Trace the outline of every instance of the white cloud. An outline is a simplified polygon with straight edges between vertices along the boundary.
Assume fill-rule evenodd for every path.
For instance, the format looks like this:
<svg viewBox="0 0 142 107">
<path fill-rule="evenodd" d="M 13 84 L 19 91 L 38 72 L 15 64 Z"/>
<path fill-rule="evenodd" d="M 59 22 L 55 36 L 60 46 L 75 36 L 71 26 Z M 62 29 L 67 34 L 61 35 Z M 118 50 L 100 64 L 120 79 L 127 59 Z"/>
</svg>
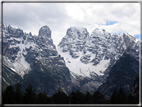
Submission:
<svg viewBox="0 0 142 107">
<path fill-rule="evenodd" d="M 22 4 L 17 3 L 13 4 L 14 3 L 4 3 L 4 9 L 3 7 L 4 13 L 4 22 L 8 24 L 11 24 L 11 26 L 15 26 L 20 28 L 27 32 L 32 32 L 32 34 L 34 34 L 38 35 L 38 31 L 42 26 L 47 25 L 49 26 L 52 32 L 52 37 L 55 44 L 56 46 L 59 43 L 63 36 L 67 35 L 66 34 L 67 29 L 72 26 L 81 27 L 86 27 L 90 34 L 96 28 L 100 28 L 104 29 L 108 32 L 112 33 L 127 32 L 132 35 L 139 34 L 140 34 L 140 4 L 138 3 L 20 3 Z M 116 21 L 119 22 L 108 26 L 104 24 L 106 24 L 106 20 L 112 21 Z"/>
</svg>

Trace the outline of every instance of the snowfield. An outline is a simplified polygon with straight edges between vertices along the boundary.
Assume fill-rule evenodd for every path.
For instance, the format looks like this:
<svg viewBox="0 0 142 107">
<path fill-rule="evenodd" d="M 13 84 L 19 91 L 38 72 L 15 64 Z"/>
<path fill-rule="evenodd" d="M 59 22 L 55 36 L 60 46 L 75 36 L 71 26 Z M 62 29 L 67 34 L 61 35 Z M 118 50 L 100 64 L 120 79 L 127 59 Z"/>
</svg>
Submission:
<svg viewBox="0 0 142 107">
<path fill-rule="evenodd" d="M 90 79 L 90 73 L 93 72 L 97 74 L 98 75 L 104 75 L 103 71 L 104 72 L 108 67 L 110 62 L 110 58 L 109 60 L 104 60 L 104 57 L 103 60 L 99 61 L 101 62 L 95 66 L 94 67 L 93 63 L 91 63 L 85 64 L 80 61 L 80 58 L 84 55 L 81 51 L 79 54 L 81 55 L 79 57 L 75 59 L 70 56 L 72 55 L 69 55 L 69 52 L 62 52 L 62 49 L 58 47 L 57 50 L 59 54 L 63 57 L 64 57 L 65 63 L 66 65 L 72 73 L 77 75 L 78 76 L 89 77 Z M 94 58 L 94 54 L 91 54 L 92 57 L 90 58 L 92 59 Z M 74 76 L 73 74 L 72 76 Z"/>
</svg>

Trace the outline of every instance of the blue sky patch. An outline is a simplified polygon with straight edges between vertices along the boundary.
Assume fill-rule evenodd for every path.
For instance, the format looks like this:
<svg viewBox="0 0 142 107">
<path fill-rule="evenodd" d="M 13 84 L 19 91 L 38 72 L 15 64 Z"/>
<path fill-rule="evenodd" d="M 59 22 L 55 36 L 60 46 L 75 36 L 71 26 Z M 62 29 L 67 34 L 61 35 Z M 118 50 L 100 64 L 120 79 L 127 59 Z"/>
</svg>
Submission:
<svg viewBox="0 0 142 107">
<path fill-rule="evenodd" d="M 135 35 L 134 35 L 136 39 L 139 39 L 141 37 L 139 36 L 141 35 L 137 34 Z"/>
<path fill-rule="evenodd" d="M 117 23 L 119 22 L 115 21 L 106 20 L 106 24 L 104 25 L 112 25 L 116 23 Z"/>
</svg>

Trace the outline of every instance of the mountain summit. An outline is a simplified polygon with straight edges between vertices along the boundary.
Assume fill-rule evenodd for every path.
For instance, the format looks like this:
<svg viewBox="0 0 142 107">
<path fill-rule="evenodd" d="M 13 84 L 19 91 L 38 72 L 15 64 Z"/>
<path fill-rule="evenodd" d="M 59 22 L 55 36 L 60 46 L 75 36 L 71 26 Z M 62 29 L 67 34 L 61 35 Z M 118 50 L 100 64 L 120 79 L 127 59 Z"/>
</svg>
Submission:
<svg viewBox="0 0 142 107">
<path fill-rule="evenodd" d="M 5 68 L 3 73 L 4 75 L 5 81 L 3 81 L 4 87 L 5 87 L 10 84 L 14 85 L 18 82 L 22 84 L 23 88 L 28 86 L 30 82 L 34 87 L 37 93 L 38 92 L 44 92 L 44 91 L 49 94 L 47 95 L 52 95 L 59 87 L 66 92 L 71 88 L 72 84 L 70 77 L 70 73 L 68 69 L 65 65 L 65 63 L 63 59 L 58 53 L 51 37 L 51 31 L 48 26 L 44 26 L 40 28 L 38 36 L 34 36 L 33 37 L 31 33 L 25 33 L 20 29 L 16 29 L 9 26 L 4 25 L 3 28 L 4 28 L 3 37 L 3 64 L 4 68 Z M 15 77 L 15 73 L 19 74 Z M 18 76 L 19 75 L 20 75 L 22 79 Z M 20 79 L 15 78 L 17 77 Z"/>
<path fill-rule="evenodd" d="M 68 67 L 72 76 L 72 82 L 73 80 L 75 84 L 77 84 L 81 85 L 81 90 L 90 89 L 90 90 L 95 89 L 96 89 L 105 81 L 107 76 L 109 75 L 109 72 L 111 68 L 115 63 L 126 51 L 128 47 L 131 47 L 136 50 L 137 54 L 139 54 L 139 42 L 132 36 L 128 34 L 120 34 L 122 35 L 115 34 L 111 34 L 107 32 L 103 29 L 100 29 L 96 28 L 89 36 L 89 34 L 86 28 L 85 28 L 72 27 L 67 30 L 66 36 L 63 37 L 57 48 L 59 54 L 64 58 L 66 66 Z M 83 80 L 83 85 L 82 83 Z"/>
<path fill-rule="evenodd" d="M 139 59 L 139 48 L 140 42 L 138 41 L 132 36 L 128 34 L 120 34 L 122 35 L 115 34 L 111 34 L 104 30 L 105 29 L 100 29 L 96 28 L 90 35 L 86 28 L 80 27 L 70 27 L 56 49 L 56 47 L 53 43 L 51 32 L 50 28 L 46 25 L 40 28 L 38 36 L 33 36 L 32 33 L 26 33 L 22 30 L 18 28 L 18 29 L 8 26 L 4 24 L 3 27 L 3 54 L 2 52 L 3 58 L 3 84 L 4 84 L 3 88 L 10 84 L 14 85 L 18 82 L 22 84 L 24 88 L 28 86 L 30 82 L 31 83 L 36 92 L 43 92 L 45 91 L 48 95 L 52 95 L 56 92 L 59 87 L 66 93 L 73 91 L 79 90 L 85 93 L 85 92 L 89 91 L 92 93 L 96 90 L 102 85 L 100 89 L 103 93 L 104 87 L 109 84 L 104 84 L 107 80 L 110 71 L 117 61 L 122 57 L 124 53 L 128 53 L 132 56 L 137 60 Z M 110 78 L 113 78 L 112 74 Z"/>
<path fill-rule="evenodd" d="M 41 27 L 39 31 L 39 36 L 44 36 L 50 38 L 51 38 L 51 31 L 47 25 L 46 25 L 42 27 Z"/>
</svg>

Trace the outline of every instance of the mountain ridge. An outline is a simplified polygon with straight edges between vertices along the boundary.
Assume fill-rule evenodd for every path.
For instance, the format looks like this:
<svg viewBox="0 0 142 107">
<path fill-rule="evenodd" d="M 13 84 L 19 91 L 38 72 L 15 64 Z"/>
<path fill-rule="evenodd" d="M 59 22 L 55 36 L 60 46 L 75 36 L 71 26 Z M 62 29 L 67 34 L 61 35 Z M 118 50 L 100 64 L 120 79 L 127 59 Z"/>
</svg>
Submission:
<svg viewBox="0 0 142 107">
<path fill-rule="evenodd" d="M 90 36 L 89 35 L 89 34 L 86 30 L 87 34 L 87 35 L 85 39 L 78 39 L 78 37 L 82 37 L 82 33 L 83 29 L 79 28 L 81 29 L 79 33 L 79 31 L 78 28 L 75 32 L 75 28 L 76 27 L 72 27 L 68 29 L 66 35 L 61 41 L 58 46 L 57 49 L 60 55 L 61 54 L 64 58 L 66 54 L 65 54 L 66 52 L 69 56 L 66 57 L 71 57 L 73 58 L 69 60 L 64 59 L 66 60 L 65 61 L 68 67 L 71 69 L 72 68 L 68 66 L 69 65 L 67 62 L 71 63 L 71 61 L 70 60 L 79 58 L 82 63 L 84 63 L 84 67 L 86 63 L 88 67 L 90 63 L 93 63 L 93 65 L 97 65 L 102 60 L 103 56 L 105 61 L 106 61 L 109 59 L 114 61 L 109 61 L 104 64 L 104 65 L 108 64 L 109 66 L 108 62 L 113 63 L 111 64 L 112 66 L 116 58 L 116 61 L 124 52 L 129 45 L 131 41 L 132 43 L 133 41 L 133 46 L 135 47 L 137 46 L 134 46 L 134 42 L 136 42 L 136 39 L 132 38 L 134 39 L 129 38 L 130 35 L 122 34 L 124 35 L 118 35 L 114 34 L 112 35 L 104 30 L 98 29 L 98 28 L 94 30 Z M 107 57 L 111 57 L 111 55 L 115 55 L 115 58 L 113 59 Z M 108 54 L 110 55 L 105 55 L 102 53 Z M 78 71 L 73 72 L 73 70 L 70 70 L 74 73 Z M 116 40 L 114 39 L 118 39 L 116 44 Z M 121 43 L 119 46 L 119 41 Z M 111 47 L 110 45 L 115 45 Z M 96 72 L 99 74 L 102 74 L 98 72 Z M 83 57 L 78 57 L 80 56 L 82 56 Z M 80 68 L 83 67 L 82 65 Z M 77 37 L 76 38 L 76 39 L 73 38 Z M 128 39 L 130 40 L 125 40 Z M 110 52 L 113 51 L 115 52 Z M 88 52 L 87 54 L 85 53 Z M 93 58 L 96 57 L 95 59 Z M 117 44 L 118 46 L 116 46 Z M 101 43 L 102 42 L 104 43 Z M 115 49 L 116 48 L 118 49 Z"/>
<path fill-rule="evenodd" d="M 40 84 L 44 84 L 41 86 L 43 87 L 42 91 L 44 91 L 51 95 L 55 92 L 58 87 L 60 87 L 66 92 L 67 92 L 69 88 L 73 86 L 73 85 L 70 80 L 70 73 L 67 67 L 65 66 L 64 61 L 58 53 L 51 37 L 51 31 L 48 26 L 44 26 L 39 29 L 39 35 L 37 36 L 32 36 L 32 34 L 31 33 L 27 34 L 28 33 L 23 33 L 23 31 L 18 29 L 15 29 L 9 26 L 8 27 L 4 26 L 3 25 L 4 30 L 3 35 L 3 63 L 7 65 L 8 65 L 8 67 L 21 76 L 23 79 L 23 80 L 19 82 L 22 83 L 26 88 L 26 83 L 28 83 L 32 82 L 31 84 L 33 85 L 36 90 L 36 92 L 39 92 L 39 88 Z M 47 84 L 46 83 L 45 81 L 47 80 L 45 76 L 43 75 L 46 75 L 46 71 L 49 71 L 52 75 L 47 76 L 48 78 L 52 78 L 57 75 L 58 79 L 56 78 L 54 82 L 55 82 L 53 86 L 54 87 L 52 91 L 51 92 L 44 87 L 49 87 L 51 83 Z M 43 81 L 42 78 L 38 79 L 37 79 L 35 79 L 40 77 L 36 74 L 38 73 L 42 75 L 40 76 L 43 76 Z M 35 66 L 35 61 L 40 62 Z M 38 72 L 35 72 L 37 71 L 33 68 L 37 68 Z M 35 84 L 37 83 L 38 83 L 36 87 Z M 31 76 L 34 75 L 35 75 L 35 77 Z M 37 65 L 39 68 L 36 67 Z M 5 69 L 4 72 L 6 72 Z M 26 81 L 25 79 L 26 77 Z"/>
<path fill-rule="evenodd" d="M 53 75 L 58 77 L 61 79 L 56 79 L 54 87 L 52 93 L 51 93 L 45 89 L 50 85 L 42 84 L 43 90 L 47 91 L 51 95 L 56 91 L 57 87 L 61 87 L 66 93 L 78 89 L 84 92 L 90 91 L 92 93 L 100 87 L 106 80 L 110 70 L 117 60 L 121 57 L 128 47 L 132 47 L 136 51 L 134 55 L 138 60 L 139 56 L 139 44 L 133 36 L 126 34 L 119 35 L 107 33 L 104 29 L 95 29 L 90 36 L 86 28 L 81 27 L 71 27 L 67 29 L 66 36 L 62 39 L 57 48 L 53 43 L 51 32 L 50 28 L 46 25 L 45 25 L 39 29 L 39 36 L 34 36 L 30 33 L 24 33 L 23 30 L 19 29 L 12 28 L 11 26 L 4 26 L 3 39 L 3 62 L 9 66 L 13 70 L 20 75 L 24 80 L 24 75 L 29 81 L 33 81 L 35 86 L 36 80 L 40 81 L 38 86 L 35 87 L 38 93 L 38 91 L 42 78 L 38 80 L 31 76 L 33 71 L 35 76 L 39 78 L 34 69 L 34 64 L 37 60 L 39 64 L 37 69 L 41 72 L 45 72 L 47 69 Z M 45 73 L 41 74 L 46 82 L 46 77 L 45 79 L 44 74 Z M 27 81 L 24 81 L 23 84 L 27 84 Z M 28 78 L 27 76 L 29 73 L 31 74 Z M 43 70 L 45 66 L 45 70 Z"/>
</svg>

